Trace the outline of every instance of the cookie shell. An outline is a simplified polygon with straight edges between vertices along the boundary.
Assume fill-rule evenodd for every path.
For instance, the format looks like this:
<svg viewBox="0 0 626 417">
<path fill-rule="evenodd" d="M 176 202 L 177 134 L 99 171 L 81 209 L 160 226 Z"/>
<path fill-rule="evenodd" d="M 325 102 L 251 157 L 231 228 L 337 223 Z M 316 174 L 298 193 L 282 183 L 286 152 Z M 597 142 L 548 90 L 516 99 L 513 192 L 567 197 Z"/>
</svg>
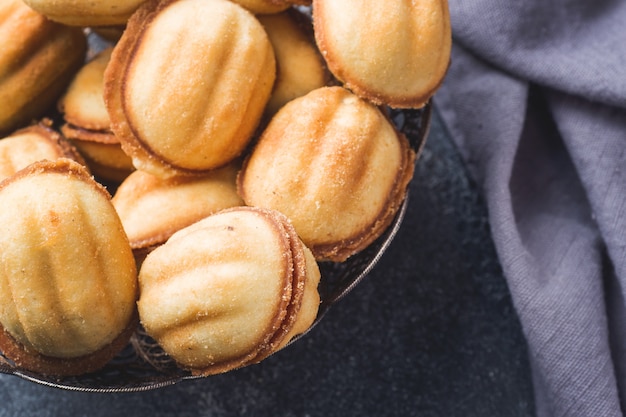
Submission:
<svg viewBox="0 0 626 417">
<path fill-rule="evenodd" d="M 60 128 L 63 135 L 72 141 L 82 154 L 91 170 L 98 178 L 106 181 L 118 183 L 124 180 L 134 169 L 131 158 L 123 151 L 119 140 L 112 131 L 110 119 L 103 97 L 104 83 L 104 72 L 110 61 L 113 48 L 109 46 L 98 53 L 78 71 L 65 93 L 58 103 L 58 108 L 65 122 Z"/>
<path fill-rule="evenodd" d="M 262 209 L 247 207 L 236 207 L 219 212 L 176 233 L 166 243 L 149 254 L 143 264 L 139 276 L 140 287 L 139 312 L 143 326 L 180 365 L 199 375 L 215 374 L 258 362 L 277 350 L 296 322 L 304 294 L 307 270 L 306 259 L 300 241 L 294 241 L 295 231 L 282 214 Z"/>
<path fill-rule="evenodd" d="M 0 183 L 0 201 L 3 207 L 0 218 L 5 233 L 0 237 L 1 249 L 0 291 L 3 301 L 0 311 L 0 324 L 5 335 L 0 339 L 0 350 L 19 366 L 39 373 L 57 375 L 74 375 L 92 371 L 103 365 L 126 345 L 136 324 L 137 272 L 130 246 L 106 190 L 92 179 L 84 167 L 70 160 L 60 159 L 54 162 L 44 161 L 35 163 Z"/>
<path fill-rule="evenodd" d="M 14 130 L 30 124 L 33 119 L 38 119 L 53 106 L 64 91 L 71 79 L 84 62 L 87 48 L 86 37 L 81 28 L 72 28 L 51 21 L 26 5 L 20 0 L 7 0 L 0 3 L 0 41 L 3 45 L 0 51 L 0 134 L 8 134 Z"/>
<path fill-rule="evenodd" d="M 112 201 L 120 217 L 130 241 L 131 247 L 135 250 L 155 247 L 165 242 L 173 233 L 198 221 L 211 214 L 230 207 L 244 205 L 236 190 L 236 176 L 241 163 L 232 163 L 222 168 L 217 169 L 203 176 L 178 177 L 163 179 L 142 171 L 136 171 L 127 177 L 117 189 Z"/>
<path fill-rule="evenodd" d="M 55 160 L 61 158 L 68 158 L 76 161 L 85 166 L 85 161 L 77 150 L 72 144 L 56 131 L 50 127 L 51 123 L 48 119 L 37 124 L 15 131 L 10 135 L 0 140 L 0 180 L 11 176 L 20 170 L 35 162 L 42 160 Z"/>
<path fill-rule="evenodd" d="M 285 214 L 293 224 L 300 237 L 318 260 L 342 261 L 365 248 L 383 232 L 393 219 L 405 196 L 408 183 L 413 176 L 415 153 L 410 147 L 406 137 L 399 133 L 379 109 L 342 87 L 323 87 L 288 103 L 272 119 L 244 164 L 238 178 L 238 191 L 247 205 L 269 208 Z"/>
<path fill-rule="evenodd" d="M 145 0 L 100 0 L 96 1 L 84 0 L 23 0 L 28 6 L 46 16 L 52 20 L 70 26 L 104 26 L 125 24 L 132 14 Z"/>
<path fill-rule="evenodd" d="M 131 159 L 122 149 L 120 143 L 115 140 L 107 139 L 111 135 L 103 134 L 99 136 L 97 132 L 91 131 L 83 131 L 79 139 L 73 139 L 71 134 L 75 133 L 75 129 L 72 130 L 68 125 L 63 125 L 61 130 L 65 136 L 69 138 L 70 142 L 79 150 L 91 172 L 100 180 L 119 184 L 129 175 L 135 170 Z"/>
<path fill-rule="evenodd" d="M 331 80 L 331 76 L 313 38 L 313 29 L 309 18 L 295 8 L 281 13 L 257 16 L 259 20 L 265 29 L 273 46 L 276 58 L 277 70 L 277 75 L 271 97 L 266 108 L 266 115 L 271 116 L 286 103 L 311 91 L 329 84 Z"/>
<path fill-rule="evenodd" d="M 442 82 L 449 65 L 452 39 L 450 19 L 447 0 L 388 0 L 381 2 L 354 0 L 313 0 L 313 19 L 317 44 L 325 59 L 331 72 L 350 90 L 376 104 L 384 104 L 398 108 L 422 108 Z"/>
<path fill-rule="evenodd" d="M 100 52 L 77 72 L 58 104 L 59 109 L 66 123 L 75 127 L 88 131 L 106 132 L 110 130 L 110 118 L 103 99 L 103 81 L 104 73 L 112 52 L 112 46 Z"/>
<path fill-rule="evenodd" d="M 275 61 L 272 47 L 262 26 L 252 14 L 236 4 L 226 0 L 168 0 L 161 2 L 149 1 L 132 16 L 124 34 L 114 49 L 110 64 L 105 72 L 105 100 L 112 124 L 112 129 L 121 142 L 124 149 L 132 158 L 136 167 L 161 177 L 201 174 L 228 163 L 242 153 L 259 123 L 275 79 Z"/>
</svg>

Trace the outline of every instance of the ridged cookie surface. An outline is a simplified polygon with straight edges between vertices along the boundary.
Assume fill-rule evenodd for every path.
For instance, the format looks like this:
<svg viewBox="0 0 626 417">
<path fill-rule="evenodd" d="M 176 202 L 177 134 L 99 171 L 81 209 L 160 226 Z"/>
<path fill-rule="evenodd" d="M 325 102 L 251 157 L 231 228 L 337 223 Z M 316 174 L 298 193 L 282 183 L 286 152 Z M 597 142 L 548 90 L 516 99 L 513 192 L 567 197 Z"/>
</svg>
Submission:
<svg viewBox="0 0 626 417">
<path fill-rule="evenodd" d="M 260 120 L 272 89 L 275 76 L 275 60 L 272 47 L 262 26 L 252 14 L 238 5 L 227 0 L 168 0 L 160 2 L 150 1 L 133 15 L 124 34 L 115 48 L 105 74 L 105 101 L 110 115 L 113 130 L 120 140 L 124 149 L 132 158 L 136 167 L 162 177 L 203 173 L 226 164 L 243 152 Z"/>
<path fill-rule="evenodd" d="M 451 28 L 447 0 L 387 0 L 383 1 L 343 0 L 313 0 L 313 14 L 316 39 L 332 73 L 355 93 L 375 103 L 400 108 L 422 107 L 434 93 L 442 81 L 449 65 L 451 45 Z"/>
<path fill-rule="evenodd" d="M 216 374 L 260 361 L 285 345 L 295 332 L 301 332 L 314 321 L 319 303 L 317 289 L 319 270 L 312 256 L 298 238 L 293 228 L 282 214 L 264 209 L 245 207 L 236 207 L 216 213 L 176 233 L 164 244 L 149 254 L 143 263 L 139 274 L 140 296 L 138 304 L 141 321 L 146 330 L 180 366 L 202 375 Z"/>
<path fill-rule="evenodd" d="M 3 301 L 0 307 L 0 350 L 19 366 L 43 374 L 63 375 L 88 373 L 102 366 L 126 345 L 136 324 L 137 272 L 134 258 L 127 238 L 106 190 L 94 181 L 82 166 L 70 160 L 60 159 L 54 162 L 44 161 L 33 164 L 0 183 L 0 222 L 4 232 L 0 236 L 0 296 Z"/>
<path fill-rule="evenodd" d="M 400 134 L 378 108 L 342 87 L 322 87 L 288 103 L 274 116 L 246 161 L 238 178 L 238 190 L 247 205 L 269 208 L 283 213 L 291 220 L 299 235 L 318 260 L 342 261 L 369 245 L 390 223 L 404 198 L 407 185 L 413 174 L 415 155 L 404 136 Z"/>
</svg>

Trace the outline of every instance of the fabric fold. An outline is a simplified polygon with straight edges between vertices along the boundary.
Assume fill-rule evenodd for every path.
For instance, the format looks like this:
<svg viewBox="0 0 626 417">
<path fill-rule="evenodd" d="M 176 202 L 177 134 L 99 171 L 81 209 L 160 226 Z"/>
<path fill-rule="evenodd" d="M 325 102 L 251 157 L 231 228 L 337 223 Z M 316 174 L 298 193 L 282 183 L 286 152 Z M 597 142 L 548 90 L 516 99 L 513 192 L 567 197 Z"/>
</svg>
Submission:
<svg viewBox="0 0 626 417">
<path fill-rule="evenodd" d="M 465 160 L 470 174 L 482 189 L 487 204 L 493 239 L 526 337 L 532 367 L 538 416 L 622 416 L 625 382 L 617 379 L 625 375 L 624 325 L 626 274 L 626 105 L 626 30 L 622 22 L 626 21 L 626 3 L 601 1 L 596 4 L 575 0 L 556 2 L 498 2 L 483 0 L 470 3 L 452 0 L 450 4 L 454 42 L 451 65 L 443 85 L 434 98 L 435 106 Z"/>
</svg>

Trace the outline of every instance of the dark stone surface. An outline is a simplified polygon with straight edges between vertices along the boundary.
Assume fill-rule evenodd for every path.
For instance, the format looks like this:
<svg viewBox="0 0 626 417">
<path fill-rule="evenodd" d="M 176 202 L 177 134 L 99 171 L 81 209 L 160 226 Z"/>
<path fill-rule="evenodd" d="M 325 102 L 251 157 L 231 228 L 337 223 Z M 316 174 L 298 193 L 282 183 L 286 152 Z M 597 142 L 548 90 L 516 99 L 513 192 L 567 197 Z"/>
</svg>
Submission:
<svg viewBox="0 0 626 417">
<path fill-rule="evenodd" d="M 402 228 L 382 260 L 365 280 L 330 310 L 320 324 L 301 340 L 257 365 L 201 380 L 185 381 L 169 387 L 141 393 L 119 394 L 80 393 L 46 387 L 12 376 L 0 375 L 0 416 L 87 416 L 91 417 L 129 415 L 172 416 L 460 416 L 500 417 L 533 415 L 532 390 L 524 340 L 490 238 L 485 208 L 473 183 L 469 179 L 454 147 L 435 116 L 432 130 L 412 183 L 409 208 Z"/>
</svg>

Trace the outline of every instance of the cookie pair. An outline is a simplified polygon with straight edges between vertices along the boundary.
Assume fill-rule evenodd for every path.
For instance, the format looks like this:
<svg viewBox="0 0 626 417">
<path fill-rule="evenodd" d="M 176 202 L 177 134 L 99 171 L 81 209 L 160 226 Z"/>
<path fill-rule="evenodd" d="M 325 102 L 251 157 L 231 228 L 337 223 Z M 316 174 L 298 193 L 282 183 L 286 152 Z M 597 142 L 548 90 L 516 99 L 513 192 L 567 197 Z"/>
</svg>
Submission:
<svg viewBox="0 0 626 417">
<path fill-rule="evenodd" d="M 321 273 L 310 251 L 306 248 L 285 216 L 275 211 L 250 207 L 236 207 L 219 212 L 175 233 L 166 243 L 150 253 L 143 262 L 139 275 L 140 295 L 138 306 L 142 324 L 146 330 L 179 365 L 199 375 L 216 374 L 258 362 L 285 346 L 293 336 L 306 330 L 316 318 L 320 299 L 317 289 Z"/>
</svg>

